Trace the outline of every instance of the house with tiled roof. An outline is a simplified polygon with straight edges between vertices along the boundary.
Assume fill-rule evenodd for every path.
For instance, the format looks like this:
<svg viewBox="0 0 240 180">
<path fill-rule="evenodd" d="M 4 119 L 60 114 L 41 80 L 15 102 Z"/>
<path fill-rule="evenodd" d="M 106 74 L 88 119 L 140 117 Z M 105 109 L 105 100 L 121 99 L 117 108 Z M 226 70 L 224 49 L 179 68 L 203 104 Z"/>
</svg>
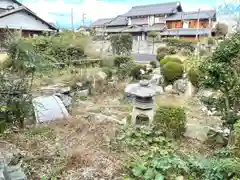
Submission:
<svg viewBox="0 0 240 180">
<path fill-rule="evenodd" d="M 8 31 L 17 30 L 21 30 L 23 36 L 31 36 L 36 34 L 36 35 L 40 34 L 44 32 L 51 32 L 58 31 L 58 28 L 52 24 L 47 22 L 38 16 L 32 11 L 16 0 L 0 0 L 0 38 L 2 38 L 6 35 Z"/>
<path fill-rule="evenodd" d="M 137 6 L 132 7 L 128 12 L 115 18 L 104 19 L 100 19 L 93 23 L 92 26 L 94 28 L 98 25 L 99 29 L 96 28 L 97 31 L 101 33 L 111 34 L 118 33 L 125 33 L 123 32 L 131 33 L 136 40 L 146 40 L 149 32 L 154 31 L 158 32 L 162 36 L 178 36 L 186 38 L 193 38 L 203 36 L 207 36 L 212 35 L 212 31 L 213 24 L 216 20 L 216 11 L 214 10 L 205 11 L 189 12 L 184 12 L 180 2 L 171 2 L 169 3 L 153 4 L 149 5 Z"/>
</svg>

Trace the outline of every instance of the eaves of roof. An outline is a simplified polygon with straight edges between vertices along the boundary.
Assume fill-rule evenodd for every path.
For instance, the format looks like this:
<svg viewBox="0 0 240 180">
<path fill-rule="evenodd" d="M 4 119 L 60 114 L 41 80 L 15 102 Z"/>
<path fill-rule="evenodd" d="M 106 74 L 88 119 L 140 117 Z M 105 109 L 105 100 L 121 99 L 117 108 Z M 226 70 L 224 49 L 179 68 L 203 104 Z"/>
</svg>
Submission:
<svg viewBox="0 0 240 180">
<path fill-rule="evenodd" d="M 18 12 L 23 11 L 24 11 L 33 16 L 37 19 L 41 21 L 43 23 L 44 23 L 50 27 L 50 29 L 54 30 L 58 30 L 58 28 L 57 28 L 44 20 L 38 16 L 30 10 L 26 8 L 23 6 L 24 7 L 19 7 L 19 8 L 8 11 L 4 13 L 0 14 L 0 19 L 2 18 Z"/>
<path fill-rule="evenodd" d="M 206 35 L 211 33 L 212 31 L 212 29 L 208 28 L 202 28 L 198 29 L 194 28 L 177 28 L 175 29 L 168 29 L 161 33 L 161 35 L 174 36 L 183 35 L 187 36 L 188 35 L 197 35 L 195 34 L 202 35 Z"/>
</svg>

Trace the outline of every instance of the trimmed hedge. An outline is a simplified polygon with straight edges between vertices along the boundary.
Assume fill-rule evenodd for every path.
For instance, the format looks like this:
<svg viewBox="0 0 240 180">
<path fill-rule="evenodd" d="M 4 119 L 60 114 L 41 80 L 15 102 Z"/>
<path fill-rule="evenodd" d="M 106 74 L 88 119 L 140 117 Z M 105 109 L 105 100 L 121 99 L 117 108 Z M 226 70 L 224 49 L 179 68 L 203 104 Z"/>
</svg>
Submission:
<svg viewBox="0 0 240 180">
<path fill-rule="evenodd" d="M 157 50 L 157 54 L 160 53 L 164 52 L 165 53 L 169 55 L 172 55 L 177 53 L 177 51 L 175 47 L 169 46 L 167 47 L 159 47 Z"/>
<path fill-rule="evenodd" d="M 160 106 L 157 110 L 154 118 L 154 122 L 159 129 L 167 136 L 178 138 L 182 136 L 184 134 L 186 125 L 186 114 L 183 108 L 179 107 L 169 106 Z"/>
<path fill-rule="evenodd" d="M 173 84 L 173 82 L 177 80 L 182 78 L 184 72 L 184 68 L 183 65 L 176 62 L 168 62 L 163 66 L 162 70 L 162 74 L 164 78 L 165 85 L 172 84 Z"/>
<path fill-rule="evenodd" d="M 182 64 L 182 62 L 179 58 L 173 57 L 167 57 L 163 59 L 160 61 L 160 67 L 163 67 L 166 63 L 171 62 L 176 62 L 180 64 Z"/>
<path fill-rule="evenodd" d="M 192 68 L 192 70 L 191 68 L 188 72 L 188 78 L 194 87 L 199 88 L 200 87 L 201 73 L 201 72 L 197 70 Z"/>
</svg>

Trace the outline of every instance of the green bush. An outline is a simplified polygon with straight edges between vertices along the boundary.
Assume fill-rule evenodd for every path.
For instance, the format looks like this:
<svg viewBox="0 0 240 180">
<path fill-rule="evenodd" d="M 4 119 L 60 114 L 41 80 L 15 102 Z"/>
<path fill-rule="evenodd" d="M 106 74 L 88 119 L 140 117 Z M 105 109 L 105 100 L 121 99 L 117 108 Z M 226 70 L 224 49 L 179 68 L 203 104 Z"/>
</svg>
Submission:
<svg viewBox="0 0 240 180">
<path fill-rule="evenodd" d="M 234 147 L 234 152 L 237 157 L 240 157 L 240 120 L 239 120 L 235 123 L 234 128 L 235 143 L 234 145 L 235 149 Z"/>
<path fill-rule="evenodd" d="M 142 68 L 144 71 L 144 66 L 136 64 L 131 68 L 130 76 L 134 78 L 132 79 L 139 80 L 142 78 L 142 75 L 140 71 Z"/>
<path fill-rule="evenodd" d="M 155 60 L 151 60 L 153 61 L 150 61 L 150 65 L 154 68 L 157 68 L 157 62 Z"/>
<path fill-rule="evenodd" d="M 186 115 L 184 109 L 179 107 L 167 106 L 162 106 L 157 109 L 154 119 L 156 126 L 160 128 L 160 130 L 164 132 L 166 135 L 171 137 L 178 138 L 183 135 L 185 131 L 186 121 Z"/>
<path fill-rule="evenodd" d="M 199 88 L 200 87 L 201 73 L 200 75 L 201 72 L 199 70 L 192 68 L 188 71 L 188 78 L 194 87 Z"/>
<path fill-rule="evenodd" d="M 111 79 L 113 75 L 113 69 L 109 67 L 103 67 L 102 69 L 104 73 L 106 73 L 108 79 Z"/>
<path fill-rule="evenodd" d="M 169 62 L 165 64 L 162 69 L 162 74 L 164 78 L 164 82 L 166 85 L 171 84 L 175 81 L 182 78 L 184 72 L 184 68 L 183 65 L 176 62 Z"/>
<path fill-rule="evenodd" d="M 132 58 L 128 56 L 116 56 L 114 59 L 114 66 L 118 68 L 123 64 L 127 63 L 128 62 L 132 61 Z"/>
<path fill-rule="evenodd" d="M 131 76 L 132 67 L 133 69 L 135 65 L 136 64 L 132 61 L 128 61 L 128 62 L 121 64 L 119 68 L 117 68 L 117 75 L 119 80 L 124 79 Z"/>
<path fill-rule="evenodd" d="M 160 62 L 163 58 L 164 60 L 164 57 L 168 54 L 165 52 L 160 52 L 158 53 L 157 54 L 156 59 Z"/>
<path fill-rule="evenodd" d="M 123 33 L 125 34 L 115 34 L 110 36 L 110 40 L 112 48 L 114 54 L 119 55 L 129 55 L 131 53 L 132 47 L 132 43 L 133 43 L 132 39 L 132 35 L 127 33 Z"/>
<path fill-rule="evenodd" d="M 164 52 L 165 54 L 170 55 L 176 54 L 177 52 L 176 48 L 171 46 L 167 46 L 169 47 L 159 47 L 157 50 L 157 54 L 162 53 Z"/>
<path fill-rule="evenodd" d="M 162 42 L 166 42 L 168 46 L 173 47 L 174 47 L 179 50 L 183 49 L 187 49 L 191 51 L 192 52 L 193 52 L 195 48 L 194 45 L 198 42 L 194 40 L 189 40 L 173 38 L 167 38 L 162 40 L 164 41 Z"/>
<path fill-rule="evenodd" d="M 87 38 L 81 35 L 81 34 L 65 31 L 67 32 L 62 32 L 57 34 L 54 36 L 40 36 L 32 38 L 28 38 L 24 39 L 28 42 L 31 43 L 34 48 L 38 53 L 39 51 L 41 55 L 44 56 L 44 59 L 48 59 L 49 61 L 58 62 L 70 63 L 74 60 L 78 60 L 84 57 L 84 49 L 86 46 L 87 42 Z"/>
<path fill-rule="evenodd" d="M 157 54 L 164 52 L 166 53 L 168 51 L 168 47 L 164 46 L 165 47 L 159 47 L 157 50 Z"/>
<path fill-rule="evenodd" d="M 171 62 L 175 62 L 181 64 L 182 64 L 182 62 L 179 58 L 173 57 L 167 57 L 163 59 L 160 61 L 160 67 L 163 67 L 166 63 Z"/>
</svg>

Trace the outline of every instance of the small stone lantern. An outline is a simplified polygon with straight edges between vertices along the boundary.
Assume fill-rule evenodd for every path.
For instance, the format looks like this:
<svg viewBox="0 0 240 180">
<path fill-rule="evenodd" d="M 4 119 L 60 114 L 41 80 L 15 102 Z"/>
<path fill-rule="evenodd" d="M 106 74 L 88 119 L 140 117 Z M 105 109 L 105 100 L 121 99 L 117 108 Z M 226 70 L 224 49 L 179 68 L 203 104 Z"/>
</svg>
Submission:
<svg viewBox="0 0 240 180">
<path fill-rule="evenodd" d="M 150 86 L 148 81 L 144 80 L 139 82 L 139 87 L 134 94 L 135 95 L 133 101 L 132 120 L 132 124 L 134 125 L 136 124 L 136 120 L 138 115 L 146 115 L 149 119 L 149 124 L 151 124 L 153 122 L 154 116 L 155 103 L 154 96 L 156 93 L 156 91 L 152 88 Z"/>
</svg>

